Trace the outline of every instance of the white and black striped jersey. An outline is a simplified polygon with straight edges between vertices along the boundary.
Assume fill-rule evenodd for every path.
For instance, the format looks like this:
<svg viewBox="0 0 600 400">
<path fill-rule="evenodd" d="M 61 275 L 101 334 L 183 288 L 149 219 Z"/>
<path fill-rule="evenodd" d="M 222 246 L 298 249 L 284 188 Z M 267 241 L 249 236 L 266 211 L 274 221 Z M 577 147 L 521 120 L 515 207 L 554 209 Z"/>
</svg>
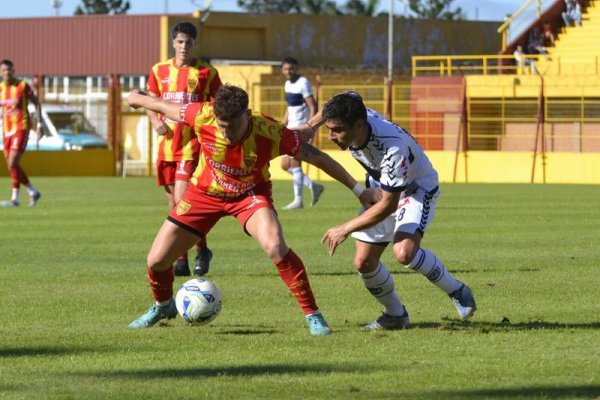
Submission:
<svg viewBox="0 0 600 400">
<path fill-rule="evenodd" d="M 306 102 L 305 98 L 309 97 L 313 95 L 311 84 L 305 76 L 299 76 L 295 82 L 288 80 L 285 83 L 284 88 L 287 105 L 288 117 L 287 127 L 294 128 L 306 123 L 310 117 L 310 110 Z"/>
<path fill-rule="evenodd" d="M 372 186 L 379 186 L 384 190 L 390 192 L 405 192 L 404 195 L 408 195 L 419 187 L 428 191 L 432 190 L 438 186 L 438 175 L 421 147 L 410 134 L 371 109 L 367 109 L 367 120 L 369 127 L 368 140 L 361 148 L 349 147 L 352 156 L 367 170 L 367 185 Z"/>
</svg>

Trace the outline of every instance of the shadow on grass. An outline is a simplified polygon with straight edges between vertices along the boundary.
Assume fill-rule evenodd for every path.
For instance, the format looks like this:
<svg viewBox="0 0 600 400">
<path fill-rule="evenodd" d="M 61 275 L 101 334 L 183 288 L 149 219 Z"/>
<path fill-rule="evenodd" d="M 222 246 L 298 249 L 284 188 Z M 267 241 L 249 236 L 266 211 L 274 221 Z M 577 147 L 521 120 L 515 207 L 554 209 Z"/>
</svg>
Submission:
<svg viewBox="0 0 600 400">
<path fill-rule="evenodd" d="M 456 274 L 482 274 L 493 273 L 501 271 L 504 272 L 508 271 L 529 272 L 537 272 L 541 271 L 541 268 L 518 267 L 510 270 L 505 268 L 504 269 L 484 268 L 462 269 L 449 269 L 449 272 Z M 335 271 L 333 272 L 311 271 L 309 276 L 356 276 L 357 272 L 351 269 L 347 271 Z M 406 269 L 401 269 L 402 267 L 398 265 L 394 265 L 394 267 L 390 268 L 390 274 L 394 276 L 409 275 L 415 274 L 414 271 Z"/>
<path fill-rule="evenodd" d="M 219 332 L 218 335 L 230 335 L 241 336 L 248 335 L 252 335 L 273 334 L 280 333 L 282 332 L 272 329 L 227 329 Z"/>
<path fill-rule="evenodd" d="M 439 392 L 433 392 L 429 398 L 434 399 L 452 399 L 485 398 L 517 399 L 530 398 L 557 399 L 568 399 L 583 398 L 588 399 L 600 397 L 600 385 L 581 385 L 579 386 L 559 386 L 555 387 L 545 386 L 521 387 L 515 388 L 479 389 L 467 391 Z"/>
<path fill-rule="evenodd" d="M 69 375 L 86 376 L 96 378 L 121 379 L 123 380 L 134 379 L 146 380 L 151 379 L 178 378 L 219 377 L 227 377 L 273 375 L 281 374 L 282 375 L 297 374 L 301 375 L 310 374 L 316 374 L 320 375 L 333 373 L 358 372 L 367 368 L 355 365 L 351 366 L 328 365 L 324 364 L 300 365 L 283 364 L 263 365 L 256 365 L 232 366 L 214 367 L 186 368 L 143 369 L 125 370 L 119 370 L 88 372 L 76 372 Z"/>
<path fill-rule="evenodd" d="M 512 323 L 508 322 L 501 322 L 495 323 L 491 322 L 463 321 L 448 319 L 442 322 L 423 322 L 410 324 L 412 328 L 421 329 L 434 329 L 452 331 L 472 331 L 476 333 L 507 332 L 516 331 L 543 330 L 563 330 L 582 329 L 586 330 L 593 329 L 600 329 L 600 322 L 580 323 L 563 323 L 540 321 L 533 321 Z"/>
<path fill-rule="evenodd" d="M 26 348 L 0 348 L 0 358 L 9 357 L 18 358 L 16 357 L 39 356 L 51 356 L 55 355 L 58 356 L 70 354 L 78 354 L 88 352 L 98 351 L 98 349 L 70 347 L 30 347 Z"/>
</svg>

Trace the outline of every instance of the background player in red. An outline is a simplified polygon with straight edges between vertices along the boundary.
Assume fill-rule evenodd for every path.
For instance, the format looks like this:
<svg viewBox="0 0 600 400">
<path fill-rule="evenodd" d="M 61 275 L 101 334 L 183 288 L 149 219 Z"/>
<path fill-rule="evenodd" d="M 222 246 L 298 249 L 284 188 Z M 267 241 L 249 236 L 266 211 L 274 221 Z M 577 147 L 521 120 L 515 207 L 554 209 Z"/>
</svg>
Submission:
<svg viewBox="0 0 600 400">
<path fill-rule="evenodd" d="M 148 90 L 149 94 L 177 104 L 204 101 L 213 98 L 221 83 L 217 70 L 210 65 L 195 58 L 192 53 L 196 43 L 197 31 L 193 23 L 183 22 L 174 26 L 171 32 L 172 44 L 175 53 L 174 57 L 154 65 L 148 79 Z M 157 164 L 157 178 L 159 186 L 163 186 L 168 200 L 169 209 L 173 209 L 181 198 L 198 161 L 199 149 L 198 141 L 192 128 L 148 109 L 147 114 L 154 130 L 159 134 Z M 207 274 L 212 254 L 206 244 L 204 236 L 196 245 L 196 253 L 194 273 L 199 276 Z M 176 262 L 175 275 L 182 276 L 190 276 L 187 248 Z"/>
<path fill-rule="evenodd" d="M 11 200 L 2 203 L 3 207 L 19 206 L 19 190 L 22 183 L 29 191 L 29 206 L 35 206 L 42 195 L 36 190 L 29 180 L 27 175 L 20 165 L 20 161 L 26 149 L 31 126 L 31 122 L 28 110 L 28 102 L 30 101 L 35 105 L 38 118 L 41 114 L 41 107 L 38 99 L 29 85 L 25 81 L 14 78 L 14 65 L 12 61 L 5 59 L 0 62 L 0 75 L 3 79 L 0 83 L 0 105 L 2 113 L 4 152 L 12 183 L 12 193 Z M 41 136 L 41 122 L 37 122 L 37 142 Z"/>
<path fill-rule="evenodd" d="M 200 237 L 207 234 L 221 217 L 230 215 L 237 218 L 245 232 L 257 240 L 260 246 L 276 267 L 281 278 L 292 292 L 303 311 L 311 334 L 317 336 L 327 335 L 331 332 L 318 308 L 302 261 L 287 245 L 273 204 L 269 168 L 269 161 L 285 153 L 315 165 L 351 189 L 360 185 L 332 158 L 302 140 L 299 132 L 288 129 L 278 122 L 248 109 L 248 97 L 246 92 L 236 86 L 224 85 L 217 93 L 214 104 L 209 102 L 177 105 L 139 93 L 130 93 L 128 101 L 132 107 L 144 107 L 161 113 L 174 120 L 184 121 L 194 128 L 202 144 L 199 164 L 182 199 L 171 212 L 157 234 L 147 259 L 147 275 L 156 303 L 147 312 L 129 325 L 133 329 L 149 327 L 161 320 L 174 318 L 177 312 L 173 298 L 173 260 Z M 363 191 L 357 194 L 363 203 L 369 202 L 368 195 Z M 310 137 L 315 132 L 310 128 Z"/>
</svg>

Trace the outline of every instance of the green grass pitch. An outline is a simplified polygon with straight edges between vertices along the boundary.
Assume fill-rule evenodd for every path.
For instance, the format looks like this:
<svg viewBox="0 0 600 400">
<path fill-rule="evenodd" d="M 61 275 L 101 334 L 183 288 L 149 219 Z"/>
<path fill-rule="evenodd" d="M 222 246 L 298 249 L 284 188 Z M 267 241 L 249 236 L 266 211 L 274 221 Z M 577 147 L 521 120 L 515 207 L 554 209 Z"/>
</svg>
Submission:
<svg viewBox="0 0 600 400">
<path fill-rule="evenodd" d="M 600 186 L 443 184 L 436 217 L 422 245 L 434 251 L 454 274 L 473 288 L 479 308 L 471 322 L 459 322 L 449 298 L 421 277 L 394 262 L 389 248 L 384 257 L 415 326 L 405 331 L 373 333 L 360 331 L 360 327 L 378 316 L 382 309 L 369 295 L 352 268 L 353 240 L 347 240 L 332 258 L 319 240 L 326 229 L 355 215 L 359 206 L 350 192 L 337 183 L 328 183 L 320 203 L 314 208 L 279 212 L 288 244 L 304 259 L 317 299 L 334 332 L 330 337 L 310 337 L 301 312 L 268 259 L 232 218 L 222 220 L 208 238 L 214 256 L 209 276 L 223 291 L 223 311 L 211 325 L 192 327 L 179 318 L 148 330 L 130 331 L 126 325 L 147 310 L 152 301 L 145 275 L 145 255 L 167 211 L 165 197 L 151 178 L 32 178 L 44 195 L 38 206 L 0 210 L 0 399 L 485 399 L 600 399 L 600 270 Z M 278 208 L 291 200 L 291 182 L 277 182 L 273 190 Z M 11 182 L 5 177 L 0 179 L 0 190 L 8 196 Z"/>
</svg>

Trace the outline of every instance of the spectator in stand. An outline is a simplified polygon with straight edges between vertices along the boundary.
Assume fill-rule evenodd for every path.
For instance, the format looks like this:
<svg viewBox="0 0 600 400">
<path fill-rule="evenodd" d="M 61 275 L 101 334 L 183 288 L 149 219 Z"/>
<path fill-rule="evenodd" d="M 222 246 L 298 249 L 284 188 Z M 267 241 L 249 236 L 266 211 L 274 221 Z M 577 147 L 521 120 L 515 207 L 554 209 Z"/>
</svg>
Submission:
<svg viewBox="0 0 600 400">
<path fill-rule="evenodd" d="M 565 22 L 565 26 L 569 27 L 576 23 L 576 25 L 581 26 L 582 22 L 582 17 L 581 8 L 577 0 L 565 0 L 566 10 L 562 14 L 563 21 Z"/>
<path fill-rule="evenodd" d="M 530 58 L 527 58 L 527 54 L 524 53 L 522 45 L 517 45 L 517 46 L 513 54 L 514 54 L 515 59 L 517 67 L 517 73 L 523 73 L 524 67 L 529 65 L 532 74 L 537 74 L 537 71 L 534 60 Z"/>
<path fill-rule="evenodd" d="M 528 37 L 527 46 L 527 50 L 528 54 L 540 54 L 547 55 L 548 53 L 544 47 L 543 37 L 538 27 L 534 27 L 530 32 Z"/>
<path fill-rule="evenodd" d="M 552 48 L 555 44 L 555 36 L 549 21 L 547 21 L 547 20 L 543 22 L 542 30 L 542 34 L 543 42 L 544 47 L 548 47 L 552 46 Z"/>
</svg>

